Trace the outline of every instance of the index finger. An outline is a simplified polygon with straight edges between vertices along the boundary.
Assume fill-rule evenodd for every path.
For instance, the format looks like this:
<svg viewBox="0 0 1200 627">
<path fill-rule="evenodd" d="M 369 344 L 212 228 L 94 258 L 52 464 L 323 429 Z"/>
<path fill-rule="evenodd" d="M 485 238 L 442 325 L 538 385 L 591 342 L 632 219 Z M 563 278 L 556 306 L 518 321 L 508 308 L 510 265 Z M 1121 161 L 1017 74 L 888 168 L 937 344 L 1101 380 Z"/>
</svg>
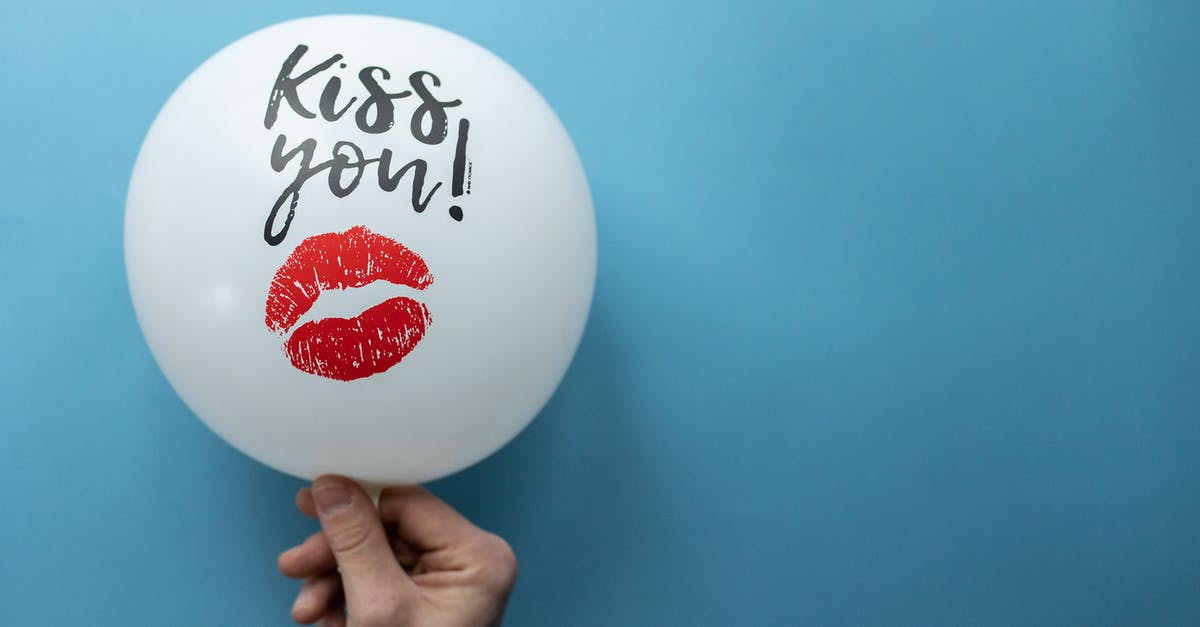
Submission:
<svg viewBox="0 0 1200 627">
<path fill-rule="evenodd" d="M 380 493 L 379 510 L 381 519 L 395 528 L 398 537 L 411 547 L 423 552 L 439 550 L 460 544 L 480 534 L 481 530 L 443 501 L 422 487 L 413 485 L 387 487 Z"/>
</svg>

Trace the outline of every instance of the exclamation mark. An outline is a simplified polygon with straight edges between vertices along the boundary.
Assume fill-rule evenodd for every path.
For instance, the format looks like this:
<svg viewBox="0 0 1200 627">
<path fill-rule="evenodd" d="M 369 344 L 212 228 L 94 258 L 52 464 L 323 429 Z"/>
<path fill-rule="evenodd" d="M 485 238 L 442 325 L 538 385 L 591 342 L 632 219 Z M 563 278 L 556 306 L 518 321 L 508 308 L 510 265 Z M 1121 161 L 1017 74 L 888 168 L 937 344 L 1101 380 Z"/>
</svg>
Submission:
<svg viewBox="0 0 1200 627">
<path fill-rule="evenodd" d="M 469 122 L 464 118 L 459 121 L 457 140 L 453 165 L 452 196 L 456 198 L 462 196 L 467 165 L 466 154 L 466 146 L 468 138 Z M 452 205 L 449 209 L 450 216 L 457 221 L 463 221 L 463 212 L 460 206 Z"/>
</svg>

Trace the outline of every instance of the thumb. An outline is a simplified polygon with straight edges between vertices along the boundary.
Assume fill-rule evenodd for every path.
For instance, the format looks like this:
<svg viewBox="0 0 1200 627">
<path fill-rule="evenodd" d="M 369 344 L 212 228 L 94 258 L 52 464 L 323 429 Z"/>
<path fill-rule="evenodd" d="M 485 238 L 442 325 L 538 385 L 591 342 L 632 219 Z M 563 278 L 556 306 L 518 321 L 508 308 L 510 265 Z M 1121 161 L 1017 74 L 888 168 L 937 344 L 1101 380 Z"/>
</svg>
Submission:
<svg viewBox="0 0 1200 627">
<path fill-rule="evenodd" d="M 327 475 L 316 478 L 312 488 L 312 494 L 324 535 L 334 555 L 342 577 L 348 612 L 353 613 L 356 608 L 378 610 L 382 606 L 398 610 L 405 605 L 406 596 L 412 592 L 412 583 L 399 565 L 384 531 L 379 515 L 371 499 L 356 482 L 343 477 Z"/>
</svg>

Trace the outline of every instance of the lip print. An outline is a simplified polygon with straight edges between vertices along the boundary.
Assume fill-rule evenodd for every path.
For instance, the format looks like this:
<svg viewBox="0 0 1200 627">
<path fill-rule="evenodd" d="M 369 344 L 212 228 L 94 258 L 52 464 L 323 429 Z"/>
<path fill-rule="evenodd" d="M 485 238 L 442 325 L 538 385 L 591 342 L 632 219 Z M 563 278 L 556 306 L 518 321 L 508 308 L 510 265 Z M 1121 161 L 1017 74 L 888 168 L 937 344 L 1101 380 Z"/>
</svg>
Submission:
<svg viewBox="0 0 1200 627">
<path fill-rule="evenodd" d="M 355 226 L 344 232 L 319 234 L 302 241 L 275 274 L 268 292 L 265 321 L 270 330 L 282 336 L 290 330 L 325 290 L 361 287 L 380 280 L 423 290 L 434 282 L 425 261 L 417 254 L 391 238 L 372 232 L 364 226 Z M 382 373 L 399 363 L 422 339 L 432 317 L 425 305 L 409 297 L 395 297 L 382 302 L 351 318 L 331 317 L 307 322 L 292 332 L 283 347 L 292 364 L 301 371 L 335 380 L 350 381 Z"/>
</svg>

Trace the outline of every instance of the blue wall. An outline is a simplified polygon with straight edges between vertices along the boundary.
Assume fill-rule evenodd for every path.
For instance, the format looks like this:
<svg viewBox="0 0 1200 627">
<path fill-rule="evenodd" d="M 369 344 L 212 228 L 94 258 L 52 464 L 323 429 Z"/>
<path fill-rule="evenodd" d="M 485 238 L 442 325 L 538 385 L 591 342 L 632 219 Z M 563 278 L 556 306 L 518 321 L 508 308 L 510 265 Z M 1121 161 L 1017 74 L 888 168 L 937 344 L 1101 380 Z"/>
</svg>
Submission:
<svg viewBox="0 0 1200 627">
<path fill-rule="evenodd" d="M 509 538 L 523 570 L 510 607 L 511 625 L 1200 624 L 1200 412 L 1200 5 L 1190 1 L 629 2 L 343 2 L 337 10 L 405 16 L 458 31 L 502 55 L 543 91 L 574 137 L 594 187 L 601 252 L 595 307 L 577 359 L 553 401 L 528 430 L 493 458 L 432 487 L 480 524 Z M 332 10 L 325 2 L 5 2 L 0 12 L 0 402 L 0 625 L 285 625 L 294 585 L 275 572 L 274 555 L 314 529 L 290 507 L 296 482 L 245 459 L 208 432 L 182 405 L 157 369 L 138 331 L 127 292 L 122 261 L 123 196 L 136 151 L 158 108 L 187 73 L 226 43 L 270 22 Z"/>
</svg>

